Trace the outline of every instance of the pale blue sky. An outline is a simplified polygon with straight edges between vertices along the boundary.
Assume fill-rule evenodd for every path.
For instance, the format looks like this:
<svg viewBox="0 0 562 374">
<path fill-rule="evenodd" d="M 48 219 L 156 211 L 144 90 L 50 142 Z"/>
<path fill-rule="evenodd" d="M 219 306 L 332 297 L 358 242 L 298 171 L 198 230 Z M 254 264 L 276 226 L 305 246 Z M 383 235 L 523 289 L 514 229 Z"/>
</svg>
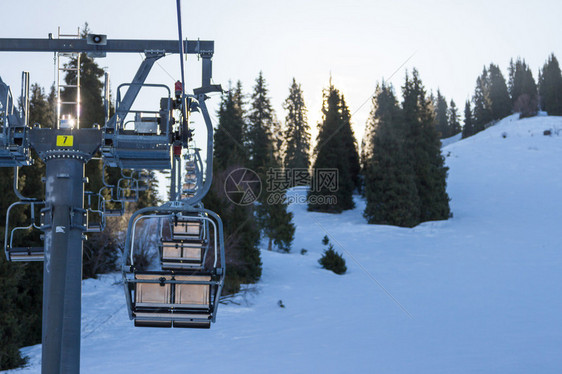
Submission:
<svg viewBox="0 0 562 374">
<path fill-rule="evenodd" d="M 215 39 L 214 81 L 227 87 L 229 80 L 242 80 L 246 92 L 250 92 L 259 71 L 263 70 L 279 119 L 285 118 L 282 106 L 293 76 L 302 84 L 312 127 L 320 120 L 322 89 L 326 87 L 331 73 L 335 84 L 344 94 L 352 113 L 366 100 L 383 77 L 388 78 L 410 55 L 415 55 L 391 80 L 397 89 L 402 84 L 405 68 L 417 67 L 427 89 L 439 88 L 448 99 L 453 98 L 461 110 L 474 88 L 475 81 L 483 66 L 493 61 L 500 66 L 506 77 L 509 58 L 523 56 L 532 68 L 536 80 L 538 69 L 552 51 L 561 59 L 562 4 L 558 1 L 476 1 L 464 2 L 442 1 L 295 1 L 220 0 L 195 2 L 183 0 L 184 35 L 192 39 Z M 107 34 L 109 38 L 126 38 L 175 39 L 177 35 L 175 0 L 150 1 L 146 0 L 131 1 L 107 0 L 88 1 L 52 0 L 48 2 L 7 0 L 2 2 L 0 37 L 46 37 L 50 31 L 55 34 L 59 25 L 67 33 L 88 21 L 93 32 Z M 0 58 L 0 76 L 18 90 L 21 70 L 30 70 L 32 81 L 48 87 L 53 80 L 53 55 L 1 53 Z M 130 81 L 140 61 L 139 55 L 118 55 L 99 60 L 99 65 L 108 67 L 112 77 L 112 87 Z M 359 142 L 370 108 L 370 102 L 354 115 L 353 122 Z M 172 79 L 157 65 L 148 80 L 172 85 Z M 166 57 L 160 64 L 176 77 L 179 70 L 177 57 Z M 188 74 L 191 88 L 199 85 L 199 65 L 193 59 Z M 211 105 L 219 103 L 215 97 Z"/>
</svg>

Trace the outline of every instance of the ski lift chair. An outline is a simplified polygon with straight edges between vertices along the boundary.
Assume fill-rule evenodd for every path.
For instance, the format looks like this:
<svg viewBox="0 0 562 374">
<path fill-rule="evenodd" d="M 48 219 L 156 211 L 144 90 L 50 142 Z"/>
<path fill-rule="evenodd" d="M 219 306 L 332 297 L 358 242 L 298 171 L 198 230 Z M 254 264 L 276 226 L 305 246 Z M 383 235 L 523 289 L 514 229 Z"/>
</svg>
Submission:
<svg viewBox="0 0 562 374">
<path fill-rule="evenodd" d="M 205 209 L 190 206 L 180 201 L 174 201 L 157 208 L 145 208 L 134 213 L 129 222 L 125 247 L 123 270 L 125 292 L 130 319 L 134 320 L 135 326 L 152 327 L 170 327 L 209 328 L 211 323 L 215 321 L 219 300 L 224 283 L 225 271 L 225 260 L 222 222 L 218 215 Z M 205 221 L 212 229 L 213 261 L 204 261 L 199 268 L 184 268 L 171 269 L 164 266 L 159 271 L 145 271 L 135 268 L 135 234 L 137 225 L 144 219 L 157 219 L 166 222 L 182 222 L 181 228 L 174 232 L 173 227 L 170 235 L 178 235 L 184 238 L 204 237 Z M 201 222 L 198 227 L 192 222 Z"/>
<path fill-rule="evenodd" d="M 123 172 L 123 170 L 121 170 L 122 177 L 118 180 L 117 187 L 117 199 L 126 202 L 134 202 L 138 201 L 139 195 L 139 183 L 137 179 L 133 178 L 134 172 L 129 176 L 126 176 Z M 129 194 L 126 193 L 129 192 Z"/>
<path fill-rule="evenodd" d="M 0 167 L 23 166 L 31 164 L 30 149 L 26 135 L 27 129 L 27 115 L 26 113 L 28 105 L 24 104 L 24 111 L 21 113 L 16 109 L 13 96 L 9 87 L 0 79 Z M 22 78 L 22 87 L 24 87 L 22 95 L 24 103 L 29 103 L 29 77 L 28 73 L 24 72 Z"/>
<path fill-rule="evenodd" d="M 124 215 L 124 202 L 121 200 L 117 200 L 112 198 L 109 200 L 103 198 L 103 196 L 100 200 L 101 205 L 99 210 L 103 213 L 104 216 L 109 217 L 116 217 Z"/>
<path fill-rule="evenodd" d="M 150 175 L 144 170 L 136 170 L 133 178 L 137 180 L 137 187 L 139 192 L 147 191 L 149 187 L 150 177 Z"/>
<path fill-rule="evenodd" d="M 168 235 L 163 234 L 160 251 L 161 269 L 171 270 L 176 269 L 203 269 L 210 243 L 208 236 L 209 230 L 208 225 L 208 221 L 202 220 L 200 216 L 196 215 L 189 216 L 181 215 L 177 215 L 171 220 L 169 220 L 169 231 Z"/>
<path fill-rule="evenodd" d="M 186 172 L 182 189 L 182 199 L 188 199 L 194 196 L 197 192 L 198 188 L 202 186 L 203 177 L 202 172 L 202 161 L 199 153 L 199 149 L 193 148 L 195 149 L 190 149 L 190 151 L 186 156 L 185 168 Z"/>
<path fill-rule="evenodd" d="M 108 166 L 104 161 L 102 169 L 102 181 L 103 185 L 100 189 L 98 193 L 98 208 L 97 210 L 101 212 L 104 217 L 115 217 L 123 215 L 125 209 L 124 202 L 114 197 L 116 186 L 110 184 L 105 180 L 106 173 L 105 168 Z M 106 198 L 105 193 L 109 194 L 109 199 Z"/>
<path fill-rule="evenodd" d="M 99 208 L 99 203 L 100 195 L 95 193 L 91 191 L 85 191 L 86 203 L 87 204 L 86 209 L 87 216 L 86 219 L 86 233 L 95 233 L 104 231 L 106 221 L 103 212 Z M 97 198 L 98 200 L 98 204 L 95 204 L 93 200 Z"/>
<path fill-rule="evenodd" d="M 119 85 L 117 92 L 116 115 L 103 127 L 103 141 L 101 149 L 102 155 L 106 163 L 110 166 L 125 169 L 155 169 L 159 170 L 171 168 L 172 119 L 172 102 L 170 90 L 166 85 L 156 84 L 143 84 L 133 83 Z M 142 87 L 155 87 L 164 88 L 168 95 L 160 100 L 160 111 L 139 110 L 121 109 L 121 91 L 123 87 L 137 91 Z M 128 114 L 132 114 L 135 118 L 127 120 Z"/>
<path fill-rule="evenodd" d="M 45 201 L 17 201 L 10 205 L 6 214 L 6 219 L 4 241 L 4 249 L 6 257 L 9 261 L 17 262 L 30 261 L 43 261 L 44 257 L 44 246 L 23 246 L 17 245 L 16 233 L 20 231 L 37 230 L 41 230 L 41 223 L 37 224 L 36 210 L 45 205 Z M 30 223 L 26 226 L 16 226 L 10 230 L 10 216 L 15 208 L 19 206 L 29 206 L 30 212 Z M 41 218 L 44 214 L 44 210 L 41 210 Z"/>
</svg>

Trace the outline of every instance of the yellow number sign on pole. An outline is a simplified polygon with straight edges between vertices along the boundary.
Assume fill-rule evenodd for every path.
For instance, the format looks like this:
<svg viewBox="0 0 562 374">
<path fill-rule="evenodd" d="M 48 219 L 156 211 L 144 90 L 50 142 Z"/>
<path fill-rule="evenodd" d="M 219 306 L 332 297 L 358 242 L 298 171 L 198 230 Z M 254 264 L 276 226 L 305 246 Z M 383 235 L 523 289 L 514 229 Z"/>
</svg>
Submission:
<svg viewBox="0 0 562 374">
<path fill-rule="evenodd" d="M 57 138 L 56 143 L 57 147 L 69 147 L 73 146 L 73 136 L 69 135 L 58 135 Z"/>
</svg>

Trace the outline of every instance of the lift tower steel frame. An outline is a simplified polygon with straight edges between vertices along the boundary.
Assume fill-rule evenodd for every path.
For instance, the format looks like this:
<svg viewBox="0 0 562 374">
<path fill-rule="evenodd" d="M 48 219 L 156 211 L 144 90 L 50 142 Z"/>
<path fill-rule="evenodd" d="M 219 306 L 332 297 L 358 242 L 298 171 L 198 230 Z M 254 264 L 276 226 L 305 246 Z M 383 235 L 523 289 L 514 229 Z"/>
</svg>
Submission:
<svg viewBox="0 0 562 374">
<path fill-rule="evenodd" d="M 86 228 L 86 214 L 84 208 L 84 166 L 102 146 L 103 132 L 100 128 L 55 129 L 29 128 L 25 122 L 27 140 L 46 164 L 46 206 L 42 213 L 43 220 L 41 228 L 45 233 L 44 248 L 44 280 L 42 328 L 42 373 L 80 373 L 81 286 L 83 233 Z M 107 40 L 104 35 L 100 43 L 93 43 L 88 39 L 12 39 L 0 38 L 0 52 L 54 52 L 91 53 L 95 56 L 103 56 L 107 53 L 143 53 L 147 56 L 181 53 L 181 49 L 177 40 Z M 220 86 L 211 86 L 211 60 L 214 50 L 214 41 L 194 41 L 184 40 L 183 53 L 198 55 L 202 60 L 202 86 L 195 90 L 195 97 L 203 101 L 203 116 L 209 117 L 204 103 L 205 93 L 219 90 Z M 109 120 L 106 126 L 116 122 Z"/>
</svg>

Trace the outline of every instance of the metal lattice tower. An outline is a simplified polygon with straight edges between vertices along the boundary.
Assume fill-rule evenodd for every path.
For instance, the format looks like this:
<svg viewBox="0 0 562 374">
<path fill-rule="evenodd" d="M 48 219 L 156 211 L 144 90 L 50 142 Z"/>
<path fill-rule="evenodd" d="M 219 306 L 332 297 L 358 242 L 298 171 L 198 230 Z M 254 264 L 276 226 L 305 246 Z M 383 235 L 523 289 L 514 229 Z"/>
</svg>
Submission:
<svg viewBox="0 0 562 374">
<path fill-rule="evenodd" d="M 81 52 L 55 52 L 56 66 L 56 88 L 57 96 L 56 100 L 57 104 L 57 119 L 56 124 L 57 128 L 71 127 L 80 128 L 80 56 Z M 58 31 L 58 39 L 81 39 L 80 28 L 78 28 L 76 34 L 62 34 L 59 26 Z M 63 101 L 61 95 L 63 89 L 76 89 L 75 99 Z M 65 74 L 71 71 L 76 73 L 76 84 L 68 84 L 63 81 Z M 72 67 L 71 62 L 76 60 L 76 67 Z"/>
</svg>

